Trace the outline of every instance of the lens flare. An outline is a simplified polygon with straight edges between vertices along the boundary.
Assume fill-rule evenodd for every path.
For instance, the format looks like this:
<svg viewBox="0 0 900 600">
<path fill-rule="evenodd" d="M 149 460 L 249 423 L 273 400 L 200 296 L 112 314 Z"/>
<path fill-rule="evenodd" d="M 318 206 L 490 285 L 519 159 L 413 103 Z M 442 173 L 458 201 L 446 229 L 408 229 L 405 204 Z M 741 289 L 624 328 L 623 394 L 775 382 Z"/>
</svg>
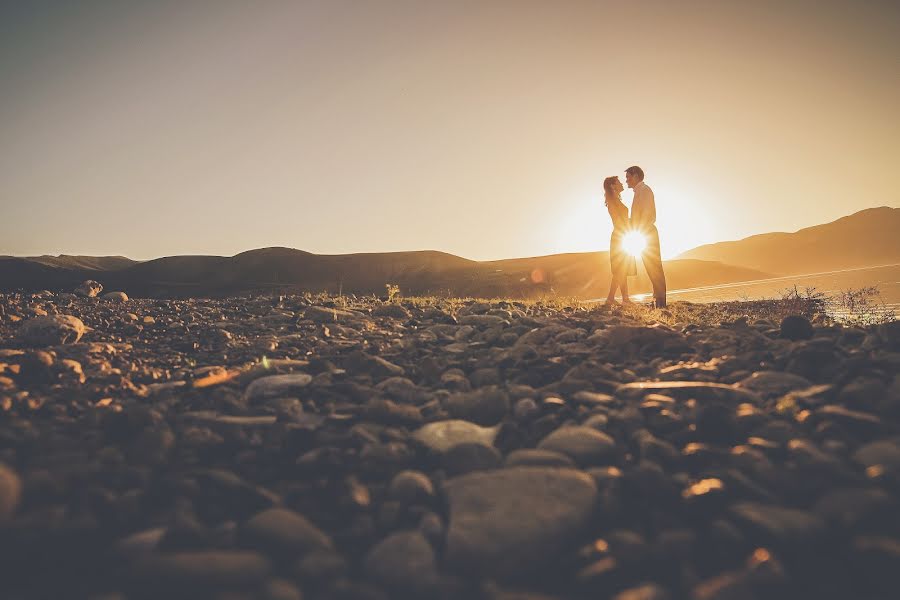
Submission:
<svg viewBox="0 0 900 600">
<path fill-rule="evenodd" d="M 644 235 L 638 231 L 630 231 L 624 235 L 622 241 L 624 250 L 632 256 L 639 257 L 646 247 L 647 243 Z"/>
</svg>

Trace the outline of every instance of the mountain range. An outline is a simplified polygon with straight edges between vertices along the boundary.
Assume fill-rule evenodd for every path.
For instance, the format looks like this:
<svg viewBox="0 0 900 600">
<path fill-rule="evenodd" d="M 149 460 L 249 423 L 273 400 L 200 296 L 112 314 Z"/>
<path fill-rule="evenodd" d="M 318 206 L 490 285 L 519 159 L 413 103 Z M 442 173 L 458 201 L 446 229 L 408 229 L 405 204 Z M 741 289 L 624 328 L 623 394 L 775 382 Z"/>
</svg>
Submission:
<svg viewBox="0 0 900 600">
<path fill-rule="evenodd" d="M 792 233 L 779 232 L 756 235 L 741 240 L 721 242 L 700 246 L 681 254 L 678 258 L 720 262 L 779 275 L 794 275 L 900 263 L 900 208 L 880 207 L 863 210 L 828 223 L 802 229 Z"/>
<path fill-rule="evenodd" d="M 610 276 L 608 252 L 574 253 L 490 261 L 475 261 L 439 251 L 423 251 L 321 255 L 289 248 L 263 248 L 230 256 L 174 256 L 139 262 L 120 256 L 76 256 L 0 257 L 0 290 L 71 289 L 85 279 L 98 280 L 106 290 L 121 290 L 138 297 L 189 296 L 218 296 L 250 291 L 319 291 L 384 295 L 386 284 L 398 285 L 405 295 L 427 295 L 528 297 L 550 293 L 591 298 L 605 296 Z M 665 263 L 668 287 L 675 289 L 763 279 L 771 276 L 897 263 L 900 259 L 900 209 L 884 207 L 864 210 L 833 222 L 790 233 L 769 233 L 740 240 L 701 246 Z M 650 286 L 642 268 L 631 284 L 632 293 L 649 292 Z"/>
</svg>

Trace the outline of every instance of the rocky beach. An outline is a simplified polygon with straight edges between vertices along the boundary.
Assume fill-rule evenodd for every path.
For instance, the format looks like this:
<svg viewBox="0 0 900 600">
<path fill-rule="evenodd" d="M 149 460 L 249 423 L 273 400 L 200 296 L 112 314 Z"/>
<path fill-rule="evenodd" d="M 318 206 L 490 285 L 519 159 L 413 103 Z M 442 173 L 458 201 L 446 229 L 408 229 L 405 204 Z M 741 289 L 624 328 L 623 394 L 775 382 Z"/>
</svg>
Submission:
<svg viewBox="0 0 900 600">
<path fill-rule="evenodd" d="M 566 303 L 272 294 L 215 299 L 135 299 L 87 281 L 71 293 L 0 293 L 0 560 L 3 598 L 356 600 L 427 599 L 546 600 L 613 598 L 617 600 L 876 599 L 896 597 L 900 578 L 900 323 L 853 328 L 809 315 L 756 314 L 737 303 L 727 309 L 674 302 L 670 311 Z"/>
</svg>

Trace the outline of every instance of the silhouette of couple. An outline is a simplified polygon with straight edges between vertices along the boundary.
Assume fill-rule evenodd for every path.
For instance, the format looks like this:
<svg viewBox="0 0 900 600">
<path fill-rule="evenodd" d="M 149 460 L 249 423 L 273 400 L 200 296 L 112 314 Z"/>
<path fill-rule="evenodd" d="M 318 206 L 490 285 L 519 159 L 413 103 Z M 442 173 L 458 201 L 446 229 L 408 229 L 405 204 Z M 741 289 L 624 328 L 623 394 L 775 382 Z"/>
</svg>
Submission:
<svg viewBox="0 0 900 600">
<path fill-rule="evenodd" d="M 630 219 L 628 208 L 621 199 L 621 192 L 625 189 L 617 176 L 607 177 L 604 181 L 605 202 L 614 227 L 610 242 L 610 260 L 612 277 L 606 304 L 615 304 L 616 290 L 621 289 L 622 303 L 630 303 L 626 277 L 637 275 L 635 254 L 639 254 L 652 284 L 656 308 L 666 307 L 666 282 L 661 259 L 659 237 L 656 225 L 656 209 L 653 191 L 644 181 L 644 172 L 639 166 L 632 166 L 625 170 L 627 184 L 634 192 Z"/>
</svg>

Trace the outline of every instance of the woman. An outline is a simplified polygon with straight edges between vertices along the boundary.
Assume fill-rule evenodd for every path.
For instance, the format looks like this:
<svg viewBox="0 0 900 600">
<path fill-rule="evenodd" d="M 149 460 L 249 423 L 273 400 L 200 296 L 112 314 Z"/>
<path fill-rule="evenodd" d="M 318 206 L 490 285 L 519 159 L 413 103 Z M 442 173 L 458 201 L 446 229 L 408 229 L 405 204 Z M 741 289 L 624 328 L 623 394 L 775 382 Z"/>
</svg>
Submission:
<svg viewBox="0 0 900 600">
<path fill-rule="evenodd" d="M 623 238 L 629 227 L 629 220 L 628 209 L 621 200 L 621 193 L 624 187 L 616 175 L 605 179 L 603 184 L 605 195 L 605 203 L 614 227 L 611 235 L 609 252 L 612 278 L 606 304 L 615 304 L 615 296 L 617 288 L 621 290 L 622 302 L 626 304 L 631 303 L 628 292 L 627 281 L 628 276 L 637 274 L 635 258 L 627 253 L 623 246 Z"/>
</svg>

